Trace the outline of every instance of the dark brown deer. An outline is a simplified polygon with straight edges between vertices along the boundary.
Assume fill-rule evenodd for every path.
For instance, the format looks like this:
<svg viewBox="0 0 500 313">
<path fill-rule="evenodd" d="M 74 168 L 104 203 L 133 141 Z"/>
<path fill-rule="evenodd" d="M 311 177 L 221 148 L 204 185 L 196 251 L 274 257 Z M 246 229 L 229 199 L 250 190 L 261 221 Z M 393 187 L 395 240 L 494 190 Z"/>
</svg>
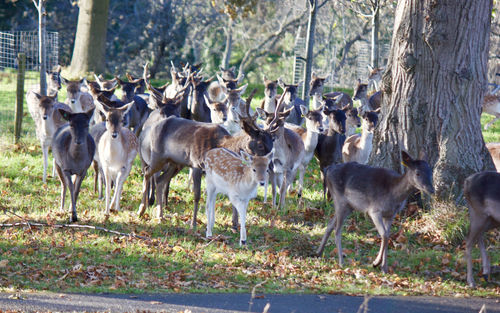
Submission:
<svg viewBox="0 0 500 313">
<path fill-rule="evenodd" d="M 373 263 L 375 267 L 380 265 L 383 272 L 387 274 L 387 253 L 391 224 L 396 214 L 405 206 L 407 197 L 416 189 L 431 194 L 435 193 L 432 183 L 432 169 L 426 161 L 412 159 L 404 150 L 401 154 L 402 161 L 406 168 L 406 172 L 402 175 L 388 169 L 372 167 L 354 162 L 345 163 L 331 166 L 326 169 L 325 173 L 328 189 L 332 196 L 335 208 L 335 216 L 330 220 L 317 252 L 321 256 L 332 230 L 335 230 L 335 241 L 338 252 L 339 265 L 343 267 L 343 258 L 341 240 L 342 225 L 345 219 L 353 210 L 366 213 L 370 216 L 382 240 L 379 252 Z"/>
<path fill-rule="evenodd" d="M 266 111 L 267 112 L 274 112 L 276 107 L 277 101 L 276 97 L 277 95 L 277 80 L 270 80 L 265 76 L 263 77 L 265 89 L 264 90 L 264 98 L 261 103 L 260 108 Z"/>
<path fill-rule="evenodd" d="M 278 80 L 278 85 L 282 88 L 283 92 L 282 96 L 284 100 L 284 106 L 282 110 L 288 110 L 294 108 L 290 112 L 286 120 L 286 122 L 298 125 L 302 125 L 303 119 L 300 110 L 300 105 L 306 105 L 304 101 L 298 97 L 299 89 L 303 82 L 301 81 L 297 84 L 285 84 L 280 76 Z"/>
<path fill-rule="evenodd" d="M 368 98 L 368 85 L 363 83 L 359 80 L 354 92 L 353 100 L 358 100 L 362 103 L 359 108 L 360 113 L 362 114 L 369 111 L 374 111 L 380 108 L 382 99 L 382 92 L 380 91 L 376 92 Z"/>
<path fill-rule="evenodd" d="M 80 190 L 81 184 L 93 159 L 95 151 L 95 143 L 89 133 L 89 122 L 92 117 L 94 109 L 84 113 L 72 113 L 60 108 L 59 111 L 60 115 L 70 123 L 59 128 L 54 136 L 52 144 L 52 149 L 55 161 L 55 167 L 61 182 L 61 211 L 64 211 L 64 206 L 66 194 L 66 189 L 69 188 L 71 199 L 70 214 L 70 222 L 77 222 L 76 204 Z M 73 175 L 75 175 L 75 181 L 71 180 Z"/>
<path fill-rule="evenodd" d="M 464 183 L 464 195 L 469 205 L 470 230 L 466 240 L 466 252 L 465 256 L 467 264 L 467 282 L 470 287 L 475 287 L 473 275 L 473 268 L 471 252 L 475 244 L 478 243 L 480 249 L 482 261 L 483 275 L 487 280 L 490 273 L 490 262 L 486 251 L 483 237 L 484 233 L 489 230 L 500 226 L 500 174 L 495 172 L 489 172 L 487 171 L 474 174 L 468 177 Z"/>
</svg>

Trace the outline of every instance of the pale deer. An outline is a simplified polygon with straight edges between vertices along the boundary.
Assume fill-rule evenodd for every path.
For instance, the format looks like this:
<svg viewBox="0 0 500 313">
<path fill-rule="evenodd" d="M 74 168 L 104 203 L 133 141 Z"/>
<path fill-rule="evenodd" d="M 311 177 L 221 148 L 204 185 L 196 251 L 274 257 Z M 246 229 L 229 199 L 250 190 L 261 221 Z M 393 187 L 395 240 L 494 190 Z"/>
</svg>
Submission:
<svg viewBox="0 0 500 313">
<path fill-rule="evenodd" d="M 359 110 L 361 114 L 368 111 L 374 111 L 380 108 L 382 99 L 382 93 L 379 91 L 368 97 L 367 93 L 368 91 L 368 85 L 363 83 L 359 79 L 353 95 L 353 100 L 359 100 L 360 102 Z"/>
<path fill-rule="evenodd" d="M 353 101 L 351 97 L 346 93 L 338 91 L 334 91 L 327 93 L 323 94 L 323 98 L 332 99 L 336 105 L 337 109 L 346 108 L 352 108 L 353 106 Z"/>
<path fill-rule="evenodd" d="M 282 96 L 284 100 L 284 105 L 282 109 L 291 111 L 285 121 L 293 124 L 301 125 L 303 121 L 300 110 L 300 105 L 306 105 L 304 101 L 298 97 L 298 93 L 303 81 L 301 81 L 297 84 L 285 84 L 280 76 L 278 80 L 278 85 L 282 88 L 283 92 Z"/>
<path fill-rule="evenodd" d="M 273 165 L 271 174 L 272 190 L 272 207 L 275 208 L 277 193 L 277 187 L 279 187 L 279 192 L 280 196 L 278 205 L 278 209 L 285 210 L 286 206 L 285 198 L 289 187 L 295 179 L 298 168 L 302 165 L 302 161 L 305 154 L 304 144 L 300 136 L 293 131 L 285 127 L 285 120 L 293 109 L 293 108 L 281 113 L 277 114 L 281 109 L 284 103 L 284 96 L 282 95 L 274 114 L 265 111 L 259 108 L 258 111 L 263 119 L 268 130 L 273 124 L 274 142 L 274 152 L 272 162 Z"/>
<path fill-rule="evenodd" d="M 486 146 L 492 158 L 496 168 L 497 172 L 500 172 L 500 143 L 487 143 Z"/>
<path fill-rule="evenodd" d="M 362 131 L 361 135 L 357 134 L 352 135 L 347 138 L 344 143 L 342 150 L 342 157 L 344 163 L 349 162 L 357 162 L 361 164 L 367 164 L 370 155 L 372 150 L 372 146 L 373 134 L 378 121 L 378 113 L 371 111 L 364 113 L 362 121 Z"/>
<path fill-rule="evenodd" d="M 67 97 L 65 103 L 71 108 L 74 113 L 86 112 L 94 108 L 94 101 L 92 95 L 82 90 L 84 86 L 85 79 L 75 80 L 68 80 L 61 76 L 62 83 L 66 86 L 67 93 Z"/>
<path fill-rule="evenodd" d="M 381 244 L 379 252 L 372 264 L 375 267 L 380 265 L 383 272 L 387 274 L 387 253 L 391 224 L 396 214 L 405 206 L 407 197 L 416 189 L 432 195 L 435 191 L 432 182 L 432 169 L 426 161 L 412 159 L 404 150 L 401 154 L 402 162 L 406 168 L 406 172 L 402 175 L 390 169 L 372 167 L 354 162 L 345 163 L 331 166 L 326 169 L 326 180 L 328 189 L 332 196 L 335 209 L 335 215 L 329 222 L 317 252 L 321 256 L 332 230 L 335 230 L 335 243 L 337 248 L 339 265 L 343 266 L 343 255 L 341 241 L 342 226 L 346 217 L 354 210 L 366 213 L 370 216 L 381 238 Z"/>
<path fill-rule="evenodd" d="M 106 97 L 114 101 L 118 99 L 114 93 L 114 91 L 118 85 L 116 78 L 110 79 L 112 80 L 107 80 L 103 78 L 102 74 L 101 73 L 98 77 L 95 73 L 94 75 L 95 81 L 99 86 L 99 88 L 101 92 L 109 93 L 111 94 L 105 94 Z"/>
<path fill-rule="evenodd" d="M 58 65 L 54 71 L 46 71 L 47 93 L 47 95 L 52 96 L 56 95 L 56 101 L 59 90 L 61 89 L 61 78 L 60 74 L 61 70 L 61 66 Z M 35 85 L 34 85 L 29 88 L 28 92 L 32 91 L 37 93 L 40 94 L 40 88 L 39 84 Z"/>
<path fill-rule="evenodd" d="M 246 227 L 246 221 L 247 209 L 249 201 L 257 196 L 257 185 L 263 186 L 268 179 L 268 170 L 273 152 L 263 156 L 252 156 L 241 149 L 239 155 L 225 148 L 217 148 L 211 150 L 206 153 L 204 161 L 204 167 L 206 174 L 206 192 L 207 196 L 206 203 L 207 227 L 206 235 L 209 239 L 212 235 L 212 232 L 215 221 L 215 205 L 217 194 L 221 193 L 227 195 L 230 201 L 237 211 L 240 219 L 240 245 L 246 245 L 247 240 Z"/>
<path fill-rule="evenodd" d="M 466 250 L 465 257 L 467 264 L 467 282 L 470 287 L 475 287 L 475 282 L 473 276 L 472 249 L 477 242 L 480 248 L 482 263 L 482 272 L 484 277 L 488 280 L 490 273 L 490 262 L 486 250 L 483 235 L 489 230 L 500 226 L 500 173 L 487 171 L 474 174 L 468 177 L 464 182 L 464 195 L 469 205 L 469 209 L 470 229 L 466 239 Z"/>
<path fill-rule="evenodd" d="M 301 198 L 302 196 L 304 177 L 306 169 L 313 157 L 318 141 L 319 135 L 324 132 L 323 123 L 323 106 L 321 106 L 316 110 L 309 110 L 306 106 L 300 105 L 302 114 L 305 118 L 305 128 L 292 124 L 286 124 L 285 126 L 298 134 L 303 141 L 305 153 L 301 163 L 298 169 L 299 174 L 298 197 Z"/>
<path fill-rule="evenodd" d="M 60 116 L 58 109 L 61 108 L 71 112 L 71 108 L 66 105 L 56 101 L 57 94 L 50 96 L 43 96 L 33 90 L 27 92 L 26 96 L 26 100 L 29 111 L 35 123 L 35 129 L 36 135 L 41 145 L 43 156 L 43 182 L 45 183 L 47 178 L 48 158 L 49 147 L 52 145 L 52 140 L 56 130 L 67 122 Z"/>
<path fill-rule="evenodd" d="M 64 211 L 64 206 L 66 194 L 66 189 L 69 188 L 71 199 L 70 214 L 71 212 L 70 222 L 77 222 L 76 204 L 80 190 L 81 184 L 93 160 L 95 149 L 95 143 L 89 133 L 89 122 L 92 117 L 94 109 L 83 113 L 72 113 L 60 108 L 59 112 L 63 118 L 69 121 L 69 123 L 59 128 L 54 135 L 52 147 L 56 168 L 61 184 L 61 211 Z M 71 177 L 75 176 L 74 183 Z"/>
<path fill-rule="evenodd" d="M 375 91 L 379 91 L 381 90 L 380 85 L 384 71 L 383 67 L 372 68 L 369 64 L 368 66 L 369 73 L 368 77 L 369 85 L 373 84 Z"/>
<path fill-rule="evenodd" d="M 270 80 L 265 76 L 263 77 L 264 83 L 264 98 L 261 103 L 260 108 L 263 109 L 268 112 L 274 112 L 275 110 L 277 101 L 276 97 L 277 93 L 277 80 Z"/>
<path fill-rule="evenodd" d="M 134 102 L 130 102 L 122 107 L 116 108 L 110 107 L 105 104 L 98 102 L 97 107 L 101 106 L 106 118 L 106 130 L 100 138 L 97 147 L 100 164 L 104 173 L 106 189 L 106 203 L 105 212 L 106 220 L 109 216 L 112 205 L 116 211 L 120 211 L 120 201 L 123 185 L 130 172 L 134 160 L 137 154 L 138 148 L 138 144 L 137 139 L 133 132 L 122 126 L 124 121 L 124 117 L 134 104 Z M 115 185 L 115 191 L 110 203 L 112 183 Z"/>
<path fill-rule="evenodd" d="M 499 96 L 492 94 L 488 94 L 484 96 L 482 105 L 482 109 L 483 113 L 487 113 L 492 115 L 496 117 L 484 126 L 485 131 L 486 130 L 493 125 L 499 118 L 500 120 L 500 96 Z"/>
<path fill-rule="evenodd" d="M 237 78 L 234 72 L 234 68 L 226 70 L 221 67 L 222 75 L 216 74 L 217 80 L 211 83 L 208 88 L 209 99 L 212 101 L 220 102 L 224 100 L 227 94 L 228 90 L 232 89 L 236 89 L 239 84 L 243 81 L 245 75 L 240 72 Z"/>
<path fill-rule="evenodd" d="M 227 105 L 223 102 L 210 102 L 210 101 L 206 95 L 204 95 L 205 101 L 205 102 L 210 110 L 210 118 L 212 123 L 217 124 L 222 124 L 222 125 L 227 122 L 228 112 Z"/>
</svg>

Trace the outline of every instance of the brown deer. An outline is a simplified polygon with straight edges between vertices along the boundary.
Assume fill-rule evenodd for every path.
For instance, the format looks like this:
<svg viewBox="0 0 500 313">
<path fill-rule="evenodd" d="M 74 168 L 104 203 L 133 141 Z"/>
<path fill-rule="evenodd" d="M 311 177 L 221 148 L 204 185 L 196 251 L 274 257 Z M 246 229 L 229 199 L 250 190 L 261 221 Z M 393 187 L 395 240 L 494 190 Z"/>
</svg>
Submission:
<svg viewBox="0 0 500 313">
<path fill-rule="evenodd" d="M 229 89 L 236 89 L 239 84 L 243 81 L 245 75 L 243 73 L 239 73 L 238 77 L 236 77 L 235 71 L 234 67 L 227 69 L 220 67 L 221 75 L 217 74 L 217 80 L 211 83 L 208 88 L 209 99 L 212 101 L 219 102 L 223 101 L 227 94 Z"/>
<path fill-rule="evenodd" d="M 361 103 L 360 107 L 358 108 L 361 114 L 367 111 L 374 111 L 381 107 L 382 95 L 381 90 L 368 97 L 367 93 L 368 91 L 368 85 L 363 83 L 358 78 L 358 82 L 354 92 L 353 100 L 359 100 Z"/>
<path fill-rule="evenodd" d="M 383 67 L 373 68 L 369 65 L 368 66 L 369 73 L 368 77 L 369 85 L 373 84 L 375 91 L 379 91 L 381 90 L 380 85 L 382 78 L 383 72 L 384 74 L 384 69 Z"/>
<path fill-rule="evenodd" d="M 298 97 L 298 93 L 301 85 L 302 85 L 303 81 L 301 81 L 296 84 L 285 84 L 281 77 L 278 80 L 278 85 L 282 88 L 283 92 L 282 96 L 284 103 L 284 107 L 280 110 L 290 110 L 287 119 L 286 117 L 286 122 L 298 125 L 301 125 L 303 120 L 300 110 L 300 105 L 306 105 L 304 101 Z"/>
<path fill-rule="evenodd" d="M 500 173 L 486 171 L 486 172 L 475 173 L 467 178 L 464 183 L 464 195 L 469 205 L 470 229 L 466 239 L 466 250 L 465 257 L 467 264 L 467 282 L 471 288 L 476 286 L 473 278 L 472 249 L 477 242 L 480 249 L 482 261 L 483 275 L 487 280 L 490 273 L 490 262 L 486 250 L 483 237 L 484 233 L 489 230 L 500 226 Z"/>
<path fill-rule="evenodd" d="M 338 252 L 339 265 L 343 267 L 343 257 L 341 241 L 342 226 L 346 217 L 354 210 L 366 213 L 370 216 L 382 240 L 379 252 L 373 263 L 375 267 L 380 265 L 383 272 L 387 274 L 387 253 L 391 224 L 396 214 L 405 206 L 407 197 L 415 188 L 432 195 L 435 191 L 432 182 L 432 169 L 426 161 L 412 159 L 404 150 L 401 154 L 402 162 L 407 171 L 402 175 L 390 169 L 372 167 L 354 162 L 345 163 L 331 166 L 326 169 L 326 181 L 328 189 L 332 196 L 335 208 L 335 216 L 330 220 L 317 252 L 321 256 L 332 230 L 335 230 L 335 241 Z"/>
<path fill-rule="evenodd" d="M 323 94 L 324 84 L 325 82 L 328 78 L 328 76 L 324 77 L 318 77 L 314 71 L 310 82 L 310 95 L 312 98 L 312 106 L 313 110 L 316 110 L 323 105 Z"/>
<path fill-rule="evenodd" d="M 60 77 L 61 70 L 61 66 L 58 65 L 55 69 L 54 71 L 46 71 L 47 91 L 47 95 L 51 96 L 56 95 L 56 101 L 57 99 L 57 95 L 59 91 L 61 88 L 61 75 Z M 35 85 L 31 86 L 28 91 L 33 91 L 39 94 L 40 94 L 40 88 L 39 83 Z"/>
<path fill-rule="evenodd" d="M 342 157 L 344 163 L 349 162 L 357 162 L 361 164 L 367 164 L 370 155 L 372 150 L 372 146 L 373 134 L 378 121 L 378 116 L 377 112 L 368 111 L 364 113 L 362 123 L 362 131 L 361 135 L 357 134 L 352 135 L 347 138 L 344 143 L 342 150 Z"/>
<path fill-rule="evenodd" d="M 72 113 L 60 108 L 59 111 L 60 115 L 69 122 L 58 129 L 54 135 L 52 143 L 52 149 L 55 161 L 56 168 L 61 184 L 61 211 L 64 211 L 64 206 L 67 188 L 69 188 L 71 199 L 70 214 L 71 212 L 70 222 L 77 222 L 76 204 L 80 190 L 81 184 L 93 160 L 95 149 L 95 143 L 89 133 L 89 123 L 92 117 L 94 109 L 83 113 Z M 73 182 L 72 175 L 76 175 Z"/>
<path fill-rule="evenodd" d="M 277 101 L 276 97 L 277 95 L 277 86 L 278 81 L 276 80 L 270 80 L 265 76 L 263 77 L 264 83 L 264 98 L 261 103 L 260 108 L 266 111 L 267 112 L 274 112 L 276 107 Z"/>
<path fill-rule="evenodd" d="M 495 165 L 497 172 L 500 172 L 500 143 L 487 143 L 486 146 L 489 151 Z"/>
<path fill-rule="evenodd" d="M 230 201 L 236 209 L 240 218 L 240 245 L 246 245 L 247 238 L 246 229 L 246 214 L 249 201 L 257 196 L 257 185 L 264 186 L 268 179 L 268 170 L 273 151 L 264 156 L 252 156 L 241 150 L 239 155 L 234 152 L 224 148 L 218 148 L 210 150 L 206 153 L 204 163 L 204 168 L 206 172 L 206 191 L 207 195 L 206 204 L 207 226 L 206 236 L 210 239 L 215 221 L 215 203 L 217 194 L 222 193 L 228 196 Z"/>
<path fill-rule="evenodd" d="M 483 113 L 487 113 L 492 115 L 496 117 L 484 126 L 485 131 L 486 130 L 493 125 L 499 118 L 500 120 L 500 96 L 499 96 L 492 94 L 488 94 L 484 96 L 482 106 Z"/>
</svg>

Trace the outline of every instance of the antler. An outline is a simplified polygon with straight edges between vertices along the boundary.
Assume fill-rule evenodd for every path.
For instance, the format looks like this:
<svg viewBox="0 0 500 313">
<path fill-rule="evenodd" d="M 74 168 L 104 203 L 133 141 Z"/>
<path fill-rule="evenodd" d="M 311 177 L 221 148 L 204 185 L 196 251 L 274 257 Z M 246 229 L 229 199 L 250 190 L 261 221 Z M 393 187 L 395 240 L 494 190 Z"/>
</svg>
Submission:
<svg viewBox="0 0 500 313">
<path fill-rule="evenodd" d="M 283 93 L 280 98 L 274 112 L 274 116 L 273 119 L 268 125 L 266 129 L 270 131 L 278 119 L 279 113 L 283 104 L 284 100 L 284 97 L 285 93 Z"/>
<path fill-rule="evenodd" d="M 164 98 L 163 97 L 162 93 L 157 90 L 152 86 L 147 78 L 148 78 L 148 70 L 149 62 L 146 62 L 145 66 L 144 64 L 143 77 L 144 81 L 147 89 L 151 92 L 156 99 L 160 101 Z"/>
</svg>

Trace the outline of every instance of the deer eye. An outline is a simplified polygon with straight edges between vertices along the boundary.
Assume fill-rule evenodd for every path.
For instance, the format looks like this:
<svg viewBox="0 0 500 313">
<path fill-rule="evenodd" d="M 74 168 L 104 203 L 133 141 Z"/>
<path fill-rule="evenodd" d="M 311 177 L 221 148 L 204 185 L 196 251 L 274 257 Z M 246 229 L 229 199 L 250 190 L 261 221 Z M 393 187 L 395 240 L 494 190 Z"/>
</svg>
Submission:
<svg viewBox="0 0 500 313">
<path fill-rule="evenodd" d="M 256 169 L 255 168 L 251 169 L 254 171 L 252 172 L 256 172 Z"/>
</svg>

